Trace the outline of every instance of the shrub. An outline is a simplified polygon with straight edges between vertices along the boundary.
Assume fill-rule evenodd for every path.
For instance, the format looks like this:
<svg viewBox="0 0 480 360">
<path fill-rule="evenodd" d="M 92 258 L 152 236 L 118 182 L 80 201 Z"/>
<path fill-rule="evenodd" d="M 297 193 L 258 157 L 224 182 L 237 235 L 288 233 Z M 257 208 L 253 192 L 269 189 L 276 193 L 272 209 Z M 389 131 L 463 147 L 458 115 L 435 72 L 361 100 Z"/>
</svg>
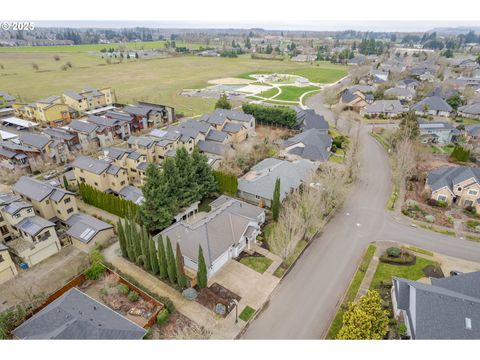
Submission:
<svg viewBox="0 0 480 360">
<path fill-rule="evenodd" d="M 168 321 L 170 314 L 167 308 L 163 308 L 158 314 L 156 320 L 158 325 L 162 325 L 166 323 Z"/>
<path fill-rule="evenodd" d="M 470 151 L 466 149 L 465 150 L 462 146 L 456 145 L 450 156 L 450 160 L 454 161 L 465 162 L 469 161 L 470 157 Z"/>
<path fill-rule="evenodd" d="M 438 206 L 442 208 L 446 208 L 448 205 L 448 203 L 446 201 L 438 200 L 437 203 Z"/>
<path fill-rule="evenodd" d="M 130 291 L 129 287 L 125 284 L 119 284 L 117 287 L 118 291 L 122 294 L 124 295 L 128 295 Z"/>
<path fill-rule="evenodd" d="M 379 261 L 386 263 L 396 265 L 411 265 L 415 264 L 416 260 L 415 256 L 409 253 L 406 253 L 399 257 L 392 257 L 384 255 L 380 257 Z"/>
<path fill-rule="evenodd" d="M 261 123 L 283 126 L 290 128 L 294 128 L 297 123 L 297 116 L 296 111 L 288 107 L 282 106 L 267 106 L 252 104 L 242 104 L 242 110 L 247 114 L 253 115 L 258 122 Z"/>
<path fill-rule="evenodd" d="M 85 272 L 85 277 L 89 280 L 96 280 L 102 276 L 106 270 L 106 269 L 102 264 L 97 262 L 97 263 L 92 264 Z"/>
<path fill-rule="evenodd" d="M 128 299 L 133 302 L 135 302 L 139 300 L 139 294 L 135 291 L 130 291 L 128 294 Z"/>
<path fill-rule="evenodd" d="M 395 258 L 400 256 L 401 252 L 401 250 L 399 248 L 395 247 L 389 247 L 386 252 L 389 257 L 395 257 Z"/>
</svg>

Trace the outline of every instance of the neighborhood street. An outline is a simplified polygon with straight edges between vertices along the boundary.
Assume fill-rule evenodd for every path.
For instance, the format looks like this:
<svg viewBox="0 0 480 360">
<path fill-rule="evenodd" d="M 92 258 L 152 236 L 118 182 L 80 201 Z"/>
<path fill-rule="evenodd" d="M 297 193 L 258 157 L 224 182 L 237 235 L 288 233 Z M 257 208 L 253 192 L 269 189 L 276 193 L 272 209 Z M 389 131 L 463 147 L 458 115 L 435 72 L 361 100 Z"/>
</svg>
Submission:
<svg viewBox="0 0 480 360">
<path fill-rule="evenodd" d="M 480 244 L 425 230 L 412 227 L 404 220 L 394 218 L 385 208 L 391 190 L 390 169 L 389 163 L 383 148 L 369 135 L 370 127 L 363 124 L 360 129 L 360 172 L 358 181 L 351 190 L 344 205 L 326 226 L 323 233 L 315 238 L 291 271 L 282 281 L 273 292 L 269 303 L 256 320 L 252 322 L 242 338 L 249 339 L 316 339 L 325 337 L 330 323 L 354 274 L 368 243 L 375 241 L 396 241 L 410 244 L 436 252 L 473 261 L 480 261 Z M 308 105 L 331 121 L 333 115 L 323 106 L 322 93 L 309 98 Z"/>
</svg>

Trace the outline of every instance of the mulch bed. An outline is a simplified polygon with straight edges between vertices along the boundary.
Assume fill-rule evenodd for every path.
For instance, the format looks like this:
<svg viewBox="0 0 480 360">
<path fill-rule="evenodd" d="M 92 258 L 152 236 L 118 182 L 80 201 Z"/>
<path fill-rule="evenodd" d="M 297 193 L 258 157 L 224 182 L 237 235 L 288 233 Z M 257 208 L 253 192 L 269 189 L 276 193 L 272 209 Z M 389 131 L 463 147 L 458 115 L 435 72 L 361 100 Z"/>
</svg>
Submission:
<svg viewBox="0 0 480 360">
<path fill-rule="evenodd" d="M 198 296 L 196 300 L 198 302 L 205 307 L 215 312 L 215 307 L 217 304 L 221 304 L 225 305 L 226 309 L 225 316 L 229 314 L 234 308 L 233 300 L 241 301 L 241 297 L 222 286 L 217 283 L 213 283 L 209 288 L 198 289 Z"/>
<path fill-rule="evenodd" d="M 199 337 L 204 338 L 209 338 L 209 333 L 203 328 L 195 322 L 186 316 L 177 311 L 175 311 L 170 317 L 167 323 L 161 326 L 155 325 L 152 328 L 152 339 L 176 339 L 195 338 Z"/>
<path fill-rule="evenodd" d="M 236 259 L 238 261 L 239 261 L 244 258 L 249 257 L 263 257 L 265 256 L 257 252 L 255 252 L 252 254 L 246 253 L 248 252 L 243 251 Z"/>
<path fill-rule="evenodd" d="M 445 277 L 442 270 L 440 266 L 433 265 L 429 265 L 422 269 L 422 270 L 426 276 L 436 278 L 443 278 Z"/>
</svg>

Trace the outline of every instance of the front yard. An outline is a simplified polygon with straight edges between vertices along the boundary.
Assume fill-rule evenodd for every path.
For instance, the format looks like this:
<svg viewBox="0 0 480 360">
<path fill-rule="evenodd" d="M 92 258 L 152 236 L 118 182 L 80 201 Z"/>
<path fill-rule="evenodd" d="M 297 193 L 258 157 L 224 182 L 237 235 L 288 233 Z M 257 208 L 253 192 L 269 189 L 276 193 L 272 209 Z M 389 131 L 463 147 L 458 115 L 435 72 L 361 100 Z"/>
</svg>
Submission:
<svg viewBox="0 0 480 360">
<path fill-rule="evenodd" d="M 242 264 L 249 267 L 254 270 L 262 274 L 264 273 L 273 262 L 274 261 L 264 256 L 246 256 L 248 257 L 243 257 L 238 261 Z"/>
</svg>

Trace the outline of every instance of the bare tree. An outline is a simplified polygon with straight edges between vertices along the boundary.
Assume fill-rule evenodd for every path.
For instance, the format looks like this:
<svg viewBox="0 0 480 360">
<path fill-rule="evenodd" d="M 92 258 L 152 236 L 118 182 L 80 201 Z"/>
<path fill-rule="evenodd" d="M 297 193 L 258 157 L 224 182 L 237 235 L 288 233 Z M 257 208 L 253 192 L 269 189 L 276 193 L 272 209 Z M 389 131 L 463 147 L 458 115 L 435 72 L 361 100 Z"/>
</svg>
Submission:
<svg viewBox="0 0 480 360">
<path fill-rule="evenodd" d="M 394 180 L 396 184 L 400 185 L 404 179 L 412 175 L 414 171 L 416 164 L 416 153 L 415 145 L 413 141 L 407 138 L 402 138 L 396 145 L 394 155 L 394 165 L 393 174 Z"/>
</svg>

